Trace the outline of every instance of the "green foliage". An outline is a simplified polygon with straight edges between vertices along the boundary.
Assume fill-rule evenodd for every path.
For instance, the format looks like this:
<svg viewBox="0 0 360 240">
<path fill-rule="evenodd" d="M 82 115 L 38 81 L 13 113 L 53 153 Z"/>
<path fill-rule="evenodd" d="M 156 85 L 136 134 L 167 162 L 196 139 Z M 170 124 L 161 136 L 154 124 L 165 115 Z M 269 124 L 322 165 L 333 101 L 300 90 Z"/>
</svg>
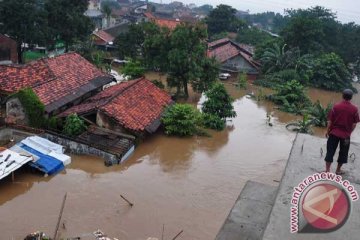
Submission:
<svg viewBox="0 0 360 240">
<path fill-rule="evenodd" d="M 202 125 L 206 128 L 220 131 L 224 129 L 225 127 L 225 121 L 219 117 L 215 115 L 206 113 L 203 113 L 202 116 Z"/>
<path fill-rule="evenodd" d="M 214 58 L 204 58 L 200 60 L 201 68 L 199 77 L 192 80 L 191 83 L 192 87 L 196 92 L 201 93 L 210 89 L 211 86 L 217 81 L 219 73 L 220 68 L 216 59 Z"/>
<path fill-rule="evenodd" d="M 21 90 L 17 93 L 15 95 L 20 101 L 24 109 L 29 121 L 29 125 L 32 127 L 39 128 L 43 127 L 43 126 L 45 122 L 44 116 L 45 108 L 43 104 L 38 97 L 31 88 L 26 88 Z"/>
<path fill-rule="evenodd" d="M 209 40 L 210 42 L 222 39 L 228 37 L 228 33 L 226 32 L 222 32 L 215 34 L 211 36 L 210 36 Z"/>
<path fill-rule="evenodd" d="M 122 68 L 121 72 L 125 75 L 130 77 L 130 79 L 135 79 L 143 76 L 145 72 L 145 68 L 143 67 L 139 61 L 133 61 L 133 60 L 129 62 L 125 64 L 126 65 Z"/>
<path fill-rule="evenodd" d="M 311 128 L 314 124 L 314 121 L 310 118 L 308 114 L 304 114 L 302 119 L 296 122 L 290 123 L 286 125 L 286 128 L 290 130 L 295 131 L 300 133 L 311 134 L 313 133 Z"/>
<path fill-rule="evenodd" d="M 194 10 L 203 14 L 207 15 L 213 10 L 213 6 L 208 4 L 206 4 L 201 6 L 200 6 L 194 9 Z"/>
<path fill-rule="evenodd" d="M 217 83 L 213 85 L 211 89 L 206 92 L 205 93 L 207 99 L 204 103 L 202 107 L 202 111 L 207 114 L 211 114 L 216 116 L 222 119 L 228 118 L 232 118 L 236 116 L 236 113 L 232 104 L 233 100 L 229 94 L 227 92 L 223 84 L 219 83 Z"/>
<path fill-rule="evenodd" d="M 241 29 L 238 33 L 236 40 L 237 42 L 245 44 L 249 44 L 255 46 L 259 45 L 265 42 L 269 41 L 273 38 L 270 34 L 259 29 L 254 27 L 250 28 L 247 28 Z"/>
<path fill-rule="evenodd" d="M 298 114 L 301 114 L 304 109 L 310 105 L 310 101 L 305 92 L 304 86 L 299 83 L 298 81 L 294 80 L 281 84 L 279 84 L 276 88 L 276 93 L 273 95 L 271 95 L 270 99 L 274 102 L 279 105 L 281 110 L 286 112 Z"/>
<path fill-rule="evenodd" d="M 171 87 L 176 87 L 177 91 L 177 95 L 179 95 L 183 92 L 186 97 L 188 97 L 188 82 L 202 77 L 204 61 L 206 53 L 206 48 L 205 39 L 207 38 L 206 29 L 200 25 L 190 26 L 192 25 L 178 25 L 171 34 L 170 41 L 171 46 L 168 55 L 168 85 Z M 209 67 L 209 64 L 205 65 Z"/>
<path fill-rule="evenodd" d="M 330 103 L 325 107 L 323 107 L 321 103 L 318 101 L 312 105 L 308 110 L 309 115 L 310 115 L 313 120 L 314 125 L 318 127 L 327 127 L 328 117 L 328 115 L 331 110 L 333 106 L 334 105 Z"/>
<path fill-rule="evenodd" d="M 164 114 L 162 118 L 162 121 L 165 127 L 165 133 L 168 135 L 172 135 L 184 137 L 185 136 L 191 136 L 196 134 L 198 127 L 200 115 L 199 111 L 191 105 L 187 104 L 176 104 L 171 106 L 166 109 Z"/>
<path fill-rule="evenodd" d="M 288 21 L 288 17 L 282 15 L 278 13 L 270 12 L 263 12 L 265 13 L 248 14 L 240 17 L 243 19 L 250 25 L 256 24 L 260 24 L 262 28 L 267 30 L 273 32 L 277 33 L 284 28 Z"/>
<path fill-rule="evenodd" d="M 46 56 L 46 54 L 39 52 L 29 51 L 25 51 L 23 54 L 23 60 L 25 63 L 35 60 L 39 59 Z"/>
<path fill-rule="evenodd" d="M 50 129 L 57 130 L 59 126 L 59 119 L 56 118 L 56 117 L 52 117 L 48 119 L 46 119 L 45 123 L 46 121 L 46 128 Z"/>
<path fill-rule="evenodd" d="M 161 81 L 157 80 L 152 80 L 151 82 L 159 88 L 161 89 L 165 89 L 165 86 Z"/>
<path fill-rule="evenodd" d="M 45 42 L 45 38 L 43 28 L 46 28 L 46 15 L 44 18 L 43 15 L 45 14 L 44 10 L 40 7 L 39 2 L 35 0 L 4 0 L 0 2 L 0 33 L 7 34 L 13 38 L 17 43 L 18 57 L 19 62 L 23 64 L 22 54 L 23 48 L 21 47 L 23 42 L 29 43 L 33 43 L 35 42 L 40 44 Z"/>
<path fill-rule="evenodd" d="M 91 34 L 93 27 L 91 20 L 83 14 L 88 9 L 88 0 L 79 0 L 75 1 L 71 0 L 45 0 L 44 8 L 46 12 L 47 16 L 47 20 L 48 30 L 46 31 L 46 35 L 48 38 L 50 43 L 55 44 L 56 41 L 60 40 L 64 41 L 66 52 L 72 44 L 78 41 L 83 41 Z"/>
<path fill-rule="evenodd" d="M 351 75 L 347 69 L 343 61 L 337 54 L 333 53 L 323 54 L 319 58 L 315 60 L 314 73 L 311 84 L 316 87 L 322 88 L 330 90 L 341 91 L 346 88 L 350 88 L 355 90 L 351 84 Z"/>
<path fill-rule="evenodd" d="M 247 79 L 247 74 L 245 73 L 239 73 L 238 78 L 238 82 L 237 84 L 238 88 L 243 89 L 247 89 L 248 82 Z"/>
<path fill-rule="evenodd" d="M 240 29 L 246 26 L 245 22 L 236 18 L 235 13 L 236 13 L 236 9 L 235 9 L 230 6 L 222 4 L 220 4 L 214 9 L 210 12 L 206 20 L 206 22 L 208 26 L 208 31 L 210 35 L 219 34 L 217 33 L 226 32 L 236 32 Z"/>
<path fill-rule="evenodd" d="M 296 48 L 287 50 L 287 46 L 286 44 L 282 46 L 278 45 L 279 44 L 275 44 L 271 47 L 267 48 L 263 54 L 260 59 L 262 63 L 262 72 L 266 74 L 269 74 L 284 70 L 286 69 L 295 68 L 298 60 L 300 57 L 300 53 L 299 49 Z"/>
<path fill-rule="evenodd" d="M 63 131 L 64 134 L 71 137 L 75 137 L 86 131 L 87 127 L 84 122 L 81 118 L 79 118 L 77 114 L 70 114 L 66 119 Z"/>
<path fill-rule="evenodd" d="M 108 7 L 111 9 L 119 9 L 121 8 L 120 4 L 116 1 L 110 0 L 102 0 L 101 3 L 101 9 L 105 9 L 103 8 Z"/>
</svg>

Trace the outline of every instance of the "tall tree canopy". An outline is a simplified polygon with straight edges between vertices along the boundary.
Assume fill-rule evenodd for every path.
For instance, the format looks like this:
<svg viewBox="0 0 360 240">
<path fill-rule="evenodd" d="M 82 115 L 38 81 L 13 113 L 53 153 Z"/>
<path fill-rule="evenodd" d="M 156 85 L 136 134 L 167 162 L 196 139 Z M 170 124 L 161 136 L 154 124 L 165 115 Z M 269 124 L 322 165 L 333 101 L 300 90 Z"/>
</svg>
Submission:
<svg viewBox="0 0 360 240">
<path fill-rule="evenodd" d="M 177 94 L 184 93 L 187 98 L 188 92 L 187 86 L 190 81 L 201 77 L 202 67 L 202 62 L 206 55 L 206 45 L 205 40 L 207 37 L 206 31 L 204 27 L 199 25 L 194 26 L 186 25 L 180 25 L 175 28 L 170 37 L 170 50 L 168 54 L 168 82 L 169 86 L 177 88 Z"/>
<path fill-rule="evenodd" d="M 230 6 L 222 4 L 220 4 L 214 9 L 210 12 L 206 20 L 206 22 L 208 26 L 208 31 L 210 35 L 220 33 L 225 31 L 230 32 L 236 32 L 240 29 L 246 26 L 245 22 L 239 19 L 235 16 L 236 12 L 236 9 L 235 9 Z"/>
<path fill-rule="evenodd" d="M 87 36 L 91 33 L 93 27 L 90 18 L 86 17 L 83 13 L 87 10 L 88 4 L 88 0 L 79 0 L 75 1 L 71 0 L 45 0 L 45 9 L 48 14 L 48 24 L 50 31 L 51 36 L 50 41 L 53 42 L 57 40 L 61 40 L 65 42 L 66 51 L 70 45 L 79 40 L 85 40 Z"/>
<path fill-rule="evenodd" d="M 4 0 L 0 2 L 0 32 L 5 33 L 12 37 L 17 42 L 18 58 L 19 62 L 22 63 L 22 51 L 23 53 L 22 44 L 25 43 L 44 43 L 44 36 L 45 34 L 43 30 L 46 26 L 46 14 L 40 1 L 36 0 Z"/>
</svg>

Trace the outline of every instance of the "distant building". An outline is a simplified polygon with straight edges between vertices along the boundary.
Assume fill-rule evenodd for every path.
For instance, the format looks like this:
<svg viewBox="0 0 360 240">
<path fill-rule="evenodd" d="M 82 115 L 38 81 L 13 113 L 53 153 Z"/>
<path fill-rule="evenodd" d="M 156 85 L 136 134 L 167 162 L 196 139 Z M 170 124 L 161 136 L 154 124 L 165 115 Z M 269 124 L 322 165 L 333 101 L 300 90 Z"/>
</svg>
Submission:
<svg viewBox="0 0 360 240">
<path fill-rule="evenodd" d="M 3 98 L 15 93 L 24 88 L 32 88 L 41 101 L 44 105 L 46 114 L 50 116 L 58 114 L 67 109 L 100 91 L 103 86 L 113 81 L 113 77 L 104 73 L 82 57 L 76 53 L 68 53 L 51 58 L 44 58 L 25 65 L 0 65 L 0 94 Z"/>
<path fill-rule="evenodd" d="M 94 31 L 92 35 L 92 39 L 95 45 L 102 46 L 112 46 L 115 39 L 115 37 L 114 37 L 103 30 L 96 30 L 98 31 Z"/>
<path fill-rule="evenodd" d="M 18 63 L 18 58 L 17 45 L 16 41 L 12 39 L 6 35 L 0 34 L 0 64 L 3 63 Z"/>
<path fill-rule="evenodd" d="M 148 21 L 154 22 L 157 25 L 161 27 L 165 27 L 171 30 L 174 30 L 176 27 L 177 26 L 181 24 L 181 21 L 178 19 L 168 19 L 160 18 L 156 16 L 149 12 L 145 12 L 147 13 L 143 14 L 147 17 Z"/>
<path fill-rule="evenodd" d="M 98 9 L 89 9 L 83 14 L 88 17 L 92 20 L 92 21 L 96 29 L 102 29 L 106 24 L 104 14 Z"/>
<path fill-rule="evenodd" d="M 243 72 L 247 74 L 249 79 L 256 79 L 257 75 L 259 74 L 260 64 L 253 59 L 253 55 L 254 49 L 250 46 L 236 43 L 227 38 L 225 38 L 209 43 L 208 46 L 208 57 L 214 57 L 221 65 L 221 69 L 222 71 L 238 73 Z"/>
<path fill-rule="evenodd" d="M 75 106 L 60 114 L 58 117 L 65 117 L 70 114 L 75 113 L 95 122 L 99 126 L 116 131 L 127 132 L 138 135 L 153 133 L 158 129 L 161 123 L 160 119 L 166 107 L 172 103 L 171 97 L 163 90 L 158 88 L 151 82 L 144 78 L 136 79 L 110 87 L 85 101 L 79 105 Z"/>
</svg>

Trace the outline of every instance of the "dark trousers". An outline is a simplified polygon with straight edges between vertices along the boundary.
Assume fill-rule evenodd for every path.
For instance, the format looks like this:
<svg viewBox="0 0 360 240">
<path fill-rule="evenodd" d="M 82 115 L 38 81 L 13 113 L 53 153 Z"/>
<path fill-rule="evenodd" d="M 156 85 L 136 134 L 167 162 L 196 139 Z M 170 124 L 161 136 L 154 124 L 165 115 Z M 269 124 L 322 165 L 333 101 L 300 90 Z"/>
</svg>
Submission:
<svg viewBox="0 0 360 240">
<path fill-rule="evenodd" d="M 338 159 L 338 163 L 342 164 L 347 163 L 348 158 L 348 154 L 350 145 L 350 138 L 343 139 L 333 135 L 330 135 L 327 141 L 327 153 L 325 159 L 326 162 L 333 162 L 333 158 L 337 148 L 340 142 L 340 149 Z"/>
</svg>

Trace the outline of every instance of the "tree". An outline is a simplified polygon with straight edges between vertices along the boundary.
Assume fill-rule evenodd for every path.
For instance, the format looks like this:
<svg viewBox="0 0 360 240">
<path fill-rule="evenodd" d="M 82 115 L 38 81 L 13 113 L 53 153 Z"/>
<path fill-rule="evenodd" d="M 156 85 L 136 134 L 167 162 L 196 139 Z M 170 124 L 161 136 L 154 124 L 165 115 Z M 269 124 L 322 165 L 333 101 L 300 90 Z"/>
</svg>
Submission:
<svg viewBox="0 0 360 240">
<path fill-rule="evenodd" d="M 88 35 L 90 35 L 93 28 L 90 18 L 86 17 L 83 13 L 87 10 L 88 4 L 88 0 L 79 0 L 75 1 L 71 0 L 45 0 L 45 9 L 48 14 L 48 25 L 50 28 L 50 39 L 49 37 L 50 44 L 54 44 L 57 40 L 64 40 L 66 52 L 69 48 L 74 42 L 85 40 Z"/>
<path fill-rule="evenodd" d="M 325 89 L 337 91 L 341 91 L 346 88 L 350 88 L 356 91 L 353 87 L 351 83 L 351 74 L 347 69 L 343 61 L 337 54 L 333 53 L 324 54 L 315 60 L 314 73 L 311 83 L 313 86 Z"/>
<path fill-rule="evenodd" d="M 143 67 L 139 61 L 135 61 L 133 60 L 125 64 L 121 71 L 124 75 L 130 77 L 130 79 L 135 79 L 143 76 L 145 72 L 145 68 Z"/>
<path fill-rule="evenodd" d="M 208 91 L 205 94 L 207 98 L 202 107 L 202 111 L 205 113 L 214 115 L 222 119 L 228 118 L 232 118 L 236 116 L 236 113 L 232 104 L 233 100 L 229 94 L 227 92 L 223 84 L 219 83 L 215 84 L 214 84 L 212 88 Z"/>
<path fill-rule="evenodd" d="M 208 31 L 210 35 L 217 34 L 225 31 L 236 32 L 241 28 L 246 26 L 245 22 L 236 18 L 235 13 L 236 15 L 236 9 L 235 9 L 230 6 L 222 4 L 220 4 L 214 9 L 210 12 L 206 20 L 206 22 L 208 26 Z"/>
<path fill-rule="evenodd" d="M 46 13 L 41 5 L 41 1 L 33 0 L 4 0 L 0 2 L 0 33 L 7 34 L 11 37 L 17 42 L 17 46 L 18 58 L 19 63 L 23 63 L 23 59 L 22 57 L 23 51 L 23 47 L 22 47 L 24 43 L 32 44 L 44 42 L 44 38 L 45 32 L 43 31 L 46 26 Z"/>
<path fill-rule="evenodd" d="M 102 10 L 106 5 L 111 9 L 119 9 L 121 8 L 120 4 L 116 1 L 110 0 L 102 0 L 101 2 L 101 6 L 100 6 Z"/>
<path fill-rule="evenodd" d="M 70 114 L 66 119 L 63 131 L 64 134 L 71 137 L 75 137 L 86 131 L 87 128 L 83 120 L 76 114 Z"/>
<path fill-rule="evenodd" d="M 271 47 L 266 49 L 260 59 L 262 63 L 262 71 L 266 74 L 274 73 L 276 72 L 295 67 L 297 59 L 298 58 L 300 53 L 299 53 L 298 49 L 292 49 L 286 50 L 287 46 L 286 44 L 282 46 L 278 45 L 279 44 L 275 44 Z"/>
<path fill-rule="evenodd" d="M 111 19 L 112 10 L 109 4 L 107 3 L 103 4 L 102 4 L 101 8 L 104 15 L 105 15 L 107 22 L 107 27 L 111 26 L 110 25 L 110 17 Z"/>
<path fill-rule="evenodd" d="M 185 97 L 188 97 L 188 83 L 191 81 L 201 77 L 202 71 L 202 64 L 206 55 L 206 48 L 205 39 L 207 38 L 206 31 L 203 26 L 199 25 L 191 26 L 193 25 L 180 25 L 175 28 L 170 37 L 170 50 L 168 53 L 168 86 L 177 88 L 177 95 L 184 93 Z"/>
<path fill-rule="evenodd" d="M 237 42 L 245 44 L 249 44 L 255 46 L 259 45 L 263 43 L 272 39 L 273 37 L 268 33 L 261 30 L 257 28 L 248 28 L 241 29 L 238 33 L 236 40 Z"/>
<path fill-rule="evenodd" d="M 303 110 L 309 106 L 311 102 L 305 93 L 305 89 L 303 85 L 301 85 L 297 80 L 293 80 L 277 85 L 275 94 L 272 95 L 268 98 L 280 106 L 280 110 L 291 113 L 302 114 Z"/>
<path fill-rule="evenodd" d="M 163 44 L 167 44 L 166 36 L 169 30 L 161 29 L 155 24 L 151 22 L 142 22 L 144 23 L 130 25 L 128 32 L 122 34 L 118 36 L 115 40 L 115 45 L 117 46 L 120 59 L 121 58 L 128 58 L 137 59 L 144 58 L 147 60 L 152 60 L 150 56 L 154 56 L 154 53 L 160 53 L 157 51 L 161 50 L 160 55 L 164 52 L 161 48 L 161 42 L 164 41 Z M 167 46 L 167 45 L 164 45 L 164 49 Z M 150 65 L 153 63 L 149 63 Z"/>
<path fill-rule="evenodd" d="M 203 113 L 202 116 L 202 125 L 206 128 L 220 131 L 224 129 L 225 127 L 225 121 L 216 115 L 205 113 Z"/>
<path fill-rule="evenodd" d="M 162 118 L 162 122 L 165 127 L 165 133 L 168 135 L 174 135 L 183 137 L 186 136 L 191 136 L 196 134 L 199 122 L 200 117 L 200 113 L 192 105 L 188 104 L 176 104 L 171 106 L 166 109 L 164 114 Z"/>
<path fill-rule="evenodd" d="M 338 34 L 338 27 L 339 25 L 336 21 L 336 15 L 331 10 L 317 6 L 315 7 L 306 9 L 290 10 L 285 11 L 289 17 L 289 22 L 281 33 L 286 43 L 291 47 L 299 47 L 299 48 L 303 54 L 316 52 L 329 51 L 335 45 Z"/>
<path fill-rule="evenodd" d="M 195 92 L 201 93 L 210 89 L 213 84 L 217 81 L 219 73 L 220 68 L 216 59 L 214 58 L 203 58 L 201 62 L 201 67 L 202 69 L 199 77 L 197 78 L 192 80 L 191 83 L 192 87 Z"/>
</svg>

